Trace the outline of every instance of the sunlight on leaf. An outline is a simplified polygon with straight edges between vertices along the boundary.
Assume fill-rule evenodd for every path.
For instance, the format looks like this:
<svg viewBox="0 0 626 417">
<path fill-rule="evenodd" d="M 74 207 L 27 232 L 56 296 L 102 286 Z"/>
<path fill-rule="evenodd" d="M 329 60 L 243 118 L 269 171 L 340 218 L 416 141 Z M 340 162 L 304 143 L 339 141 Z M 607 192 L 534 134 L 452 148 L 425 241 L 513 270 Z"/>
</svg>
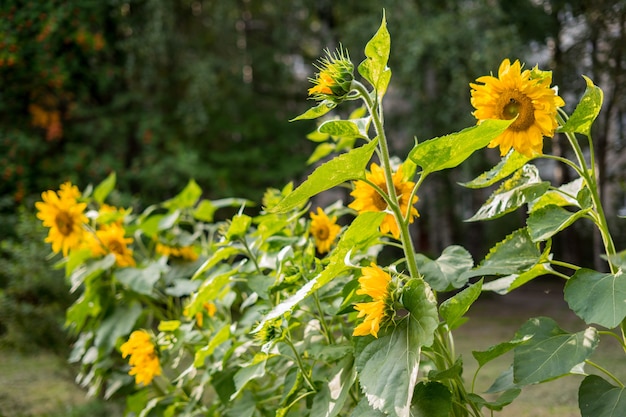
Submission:
<svg viewBox="0 0 626 417">
<path fill-rule="evenodd" d="M 488 187 L 509 176 L 527 163 L 532 159 L 520 153 L 512 150 L 493 168 L 477 177 L 473 180 L 465 183 L 460 183 L 462 186 L 475 189 Z"/>
<path fill-rule="evenodd" d="M 583 75 L 587 86 L 584 94 L 570 118 L 567 121 L 558 131 L 561 132 L 571 132 L 580 133 L 589 136 L 591 132 L 591 126 L 601 110 L 603 99 L 603 91 L 598 87 L 594 85 L 592 80 Z"/>
</svg>

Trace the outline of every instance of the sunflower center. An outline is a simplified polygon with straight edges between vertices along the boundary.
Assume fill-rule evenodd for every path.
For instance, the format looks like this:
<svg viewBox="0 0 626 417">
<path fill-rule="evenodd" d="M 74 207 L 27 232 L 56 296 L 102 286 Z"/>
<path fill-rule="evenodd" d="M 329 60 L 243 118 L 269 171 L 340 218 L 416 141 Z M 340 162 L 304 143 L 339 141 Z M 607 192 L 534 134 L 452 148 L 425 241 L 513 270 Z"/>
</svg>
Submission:
<svg viewBox="0 0 626 417">
<path fill-rule="evenodd" d="M 517 117 L 517 119 L 510 125 L 509 129 L 516 131 L 524 131 L 526 130 L 535 123 L 534 108 L 532 101 L 528 96 L 516 90 L 511 90 L 500 96 L 498 106 L 501 110 L 500 114 L 500 118 L 506 120 L 510 120 Z"/>
<path fill-rule="evenodd" d="M 316 232 L 317 239 L 323 241 L 328 239 L 330 234 L 329 232 L 329 228 L 326 226 L 321 226 Z"/>
<path fill-rule="evenodd" d="M 372 202 L 378 211 L 385 211 L 387 208 L 387 204 L 386 202 L 381 195 L 377 192 L 375 192 L 372 197 Z"/>
<path fill-rule="evenodd" d="M 60 211 L 55 218 L 55 223 L 59 231 L 62 235 L 67 236 L 71 235 L 73 228 L 73 218 L 70 214 L 65 211 Z"/>
<path fill-rule="evenodd" d="M 119 241 L 115 240 L 110 242 L 109 242 L 108 246 L 110 251 L 113 253 L 118 254 L 123 254 L 124 252 L 124 245 L 122 245 Z"/>
</svg>

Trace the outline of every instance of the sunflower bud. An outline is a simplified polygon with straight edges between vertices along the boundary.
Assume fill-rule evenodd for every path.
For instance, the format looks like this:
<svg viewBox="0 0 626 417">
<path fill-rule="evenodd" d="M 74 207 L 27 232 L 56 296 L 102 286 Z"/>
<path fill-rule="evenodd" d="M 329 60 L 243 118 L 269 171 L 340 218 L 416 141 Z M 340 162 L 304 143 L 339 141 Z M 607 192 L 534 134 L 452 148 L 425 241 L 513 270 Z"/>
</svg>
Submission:
<svg viewBox="0 0 626 417">
<path fill-rule="evenodd" d="M 326 50 L 327 57 L 322 58 L 316 66 L 320 72 L 315 77 L 309 80 L 315 85 L 308 90 L 309 96 L 316 100 L 330 100 L 336 103 L 342 102 L 351 90 L 351 85 L 354 78 L 354 67 L 349 58 L 347 51 L 340 48 L 333 54 Z"/>
</svg>

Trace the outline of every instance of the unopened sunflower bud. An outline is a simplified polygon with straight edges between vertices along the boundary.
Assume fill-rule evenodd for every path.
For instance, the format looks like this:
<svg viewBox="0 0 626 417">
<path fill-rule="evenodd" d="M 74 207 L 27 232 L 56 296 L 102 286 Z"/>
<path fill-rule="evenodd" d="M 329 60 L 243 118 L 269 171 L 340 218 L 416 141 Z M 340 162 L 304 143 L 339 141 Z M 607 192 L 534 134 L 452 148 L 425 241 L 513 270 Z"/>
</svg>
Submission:
<svg viewBox="0 0 626 417">
<path fill-rule="evenodd" d="M 330 100 L 336 103 L 342 102 L 351 90 L 351 85 L 354 78 L 354 66 L 350 60 L 347 51 L 340 48 L 333 55 L 326 49 L 326 57 L 322 58 L 316 66 L 320 71 L 315 77 L 309 80 L 315 85 L 308 90 L 309 96 L 316 100 Z"/>
</svg>

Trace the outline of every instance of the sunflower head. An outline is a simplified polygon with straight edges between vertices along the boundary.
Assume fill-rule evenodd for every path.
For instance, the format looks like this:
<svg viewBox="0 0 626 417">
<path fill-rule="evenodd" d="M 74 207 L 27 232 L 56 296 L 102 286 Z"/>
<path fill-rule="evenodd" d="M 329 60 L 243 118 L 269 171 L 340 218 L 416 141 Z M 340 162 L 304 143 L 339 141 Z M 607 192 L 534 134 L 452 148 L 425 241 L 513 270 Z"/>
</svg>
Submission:
<svg viewBox="0 0 626 417">
<path fill-rule="evenodd" d="M 136 266 L 133 256 L 133 250 L 127 247 L 133 242 L 133 238 L 124 238 L 125 232 L 123 227 L 115 222 L 107 225 L 103 225 L 100 229 L 95 232 L 95 236 L 93 236 L 88 240 L 87 244 L 91 250 L 94 256 L 99 256 L 113 253 L 115 257 L 117 266 L 121 267 Z"/>
<path fill-rule="evenodd" d="M 323 210 L 319 206 L 317 209 L 317 214 L 311 212 L 310 215 L 311 219 L 310 232 L 314 239 L 317 250 L 320 254 L 323 254 L 329 252 L 331 247 L 340 231 L 341 227 L 335 223 L 338 217 L 334 216 L 330 219 Z"/>
<path fill-rule="evenodd" d="M 359 213 L 370 211 L 386 211 L 387 213 L 380 226 L 380 230 L 382 234 L 390 233 L 397 239 L 400 235 L 400 229 L 393 214 L 389 210 L 388 205 L 384 197 L 373 187 L 368 182 L 359 180 L 354 183 L 354 190 L 349 194 L 356 199 L 347 206 L 354 209 Z M 414 206 L 418 201 L 418 197 L 414 195 L 411 197 L 415 183 L 411 181 L 405 181 L 401 165 L 393 175 L 392 179 L 402 214 L 405 216 L 410 209 L 409 223 L 412 223 L 419 214 L 417 210 Z M 372 162 L 370 168 L 370 172 L 365 175 L 367 180 L 386 192 L 387 187 L 383 168 Z"/>
<path fill-rule="evenodd" d="M 357 294 L 372 296 L 373 302 L 355 303 L 355 308 L 359 313 L 357 318 L 365 317 L 363 322 L 354 328 L 353 336 L 366 336 L 370 334 L 377 338 L 380 327 L 391 315 L 393 310 L 392 303 L 393 283 L 389 274 L 372 262 L 371 267 L 364 267 L 362 270 L 362 275 L 359 279 L 360 288 L 357 290 Z"/>
<path fill-rule="evenodd" d="M 509 59 L 504 59 L 501 64 L 498 71 L 498 77 L 490 76 L 483 76 L 478 78 L 476 83 L 470 83 L 471 91 L 471 103 L 475 110 L 472 114 L 480 121 L 488 119 L 515 120 L 505 131 L 490 143 L 489 147 L 499 146 L 501 155 L 506 155 L 511 148 L 529 157 L 542 153 L 543 143 L 543 136 L 552 137 L 558 125 L 556 118 L 557 108 L 564 106 L 564 101 L 550 85 L 552 81 L 552 74 L 548 71 L 541 71 L 536 67 L 532 70 L 523 70 L 522 66 L 517 59 L 512 65 Z"/>
<path fill-rule="evenodd" d="M 308 90 L 308 94 L 314 99 L 319 101 L 328 99 L 336 103 L 342 102 L 351 90 L 351 85 L 354 78 L 354 66 L 350 60 L 347 51 L 339 47 L 333 55 L 327 50 L 325 51 L 327 56 L 319 60 L 316 66 L 320 72 L 315 77 L 309 80 L 315 85 Z"/>
<path fill-rule="evenodd" d="M 50 229 L 45 241 L 51 243 L 53 252 L 56 253 L 62 252 L 63 256 L 67 256 L 70 250 L 76 249 L 82 245 L 83 240 L 85 233 L 83 226 L 87 223 L 87 219 L 84 213 L 87 204 L 76 201 L 80 197 L 80 193 L 77 188 L 69 183 L 63 184 L 58 192 L 51 190 L 46 191 L 42 193 L 42 201 L 34 203 L 38 211 L 37 216 L 42 222 L 44 226 Z"/>
<path fill-rule="evenodd" d="M 150 334 L 143 329 L 132 332 L 127 342 L 121 345 L 120 350 L 124 359 L 130 355 L 129 362 L 130 368 L 129 375 L 135 376 L 136 384 L 150 385 L 155 376 L 160 375 L 162 371 L 157 353 Z"/>
</svg>

